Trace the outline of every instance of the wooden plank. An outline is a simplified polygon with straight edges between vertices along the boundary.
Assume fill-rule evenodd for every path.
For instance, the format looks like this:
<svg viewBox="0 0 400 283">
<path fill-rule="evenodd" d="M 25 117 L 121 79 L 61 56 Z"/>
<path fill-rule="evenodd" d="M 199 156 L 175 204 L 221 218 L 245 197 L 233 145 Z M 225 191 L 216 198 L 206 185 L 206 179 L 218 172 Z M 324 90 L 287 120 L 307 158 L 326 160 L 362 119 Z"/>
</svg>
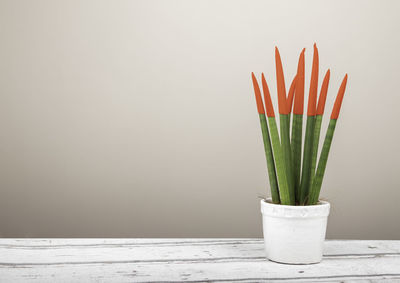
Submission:
<svg viewBox="0 0 400 283">
<path fill-rule="evenodd" d="M 202 282 L 207 281 L 218 282 L 245 282 L 264 281 L 275 282 L 287 280 L 296 281 L 324 281 L 387 278 L 400 279 L 400 273 L 394 273 L 400 266 L 400 258 L 381 258 L 341 259 L 326 260 L 319 265 L 293 266 L 279 264 L 266 261 L 239 261 L 215 263 L 217 262 L 173 263 L 118 263 L 106 262 L 94 264 L 74 265 L 69 264 L 30 266 L 24 266 L 5 269 L 0 269 L 0 278 L 6 282 L 20 282 L 25 281 L 48 282 L 60 281 L 69 282 L 94 282 L 101 281 L 126 282 L 172 282 L 179 281 Z"/>
<path fill-rule="evenodd" d="M 0 264 L 2 255 L 7 259 L 7 263 L 14 263 L 21 264 L 20 258 L 24 258 L 24 262 L 35 263 L 80 262 L 84 256 L 85 262 L 98 260 L 99 253 L 107 256 L 108 261 L 136 261 L 181 260 L 212 259 L 216 260 L 244 258 L 253 259 L 264 259 L 264 250 L 263 241 L 258 239 L 228 239 L 202 240 L 196 239 L 180 241 L 171 239 L 167 240 L 147 239 L 130 240 L 120 239 L 80 239 L 66 240 L 62 239 L 40 240 L 17 240 L 0 239 Z M 384 254 L 400 254 L 400 241 L 327 241 L 325 247 L 325 257 L 340 256 L 370 256 Z"/>
<path fill-rule="evenodd" d="M 51 249 L 75 247 L 87 248 L 92 247 L 125 247 L 148 246 L 155 246 L 159 247 L 164 246 L 201 246 L 208 245 L 212 246 L 229 245 L 241 245 L 254 244 L 263 245 L 263 239 L 225 239 L 221 238 L 217 239 L 143 239 L 119 239 L 115 238 L 111 239 L 80 239 L 76 238 L 72 239 L 32 239 L 23 238 L 19 239 L 0 239 L 0 249 L 10 247 L 21 248 L 47 248 Z M 361 240 L 327 240 L 325 246 L 325 253 L 332 254 L 342 254 L 350 251 L 352 253 L 389 252 L 399 252 L 400 246 L 400 241 L 387 241 L 371 240 L 367 241 Z"/>
<path fill-rule="evenodd" d="M 0 239 L 0 282 L 47 282 L 62 281 L 75 282 L 79 281 L 92 282 L 104 281 L 121 282 L 162 282 L 175 281 L 198 282 L 250 282 L 259 281 L 278 282 L 286 280 L 295 281 L 339 281 L 363 279 L 374 280 L 400 280 L 400 241 L 326 241 L 324 261 L 316 265 L 284 265 L 265 260 L 263 242 L 259 239 Z"/>
</svg>

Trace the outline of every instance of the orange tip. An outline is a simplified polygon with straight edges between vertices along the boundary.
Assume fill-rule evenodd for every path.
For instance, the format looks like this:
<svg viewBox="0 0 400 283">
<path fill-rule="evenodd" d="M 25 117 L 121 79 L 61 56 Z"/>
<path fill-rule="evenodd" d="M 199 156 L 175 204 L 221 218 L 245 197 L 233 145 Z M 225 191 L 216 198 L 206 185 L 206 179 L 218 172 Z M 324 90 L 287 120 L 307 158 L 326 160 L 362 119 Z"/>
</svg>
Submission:
<svg viewBox="0 0 400 283">
<path fill-rule="evenodd" d="M 338 119 L 339 114 L 341 106 L 345 91 L 347 82 L 347 74 L 346 74 L 342 82 L 337 95 L 332 112 L 330 119 Z"/>
<path fill-rule="evenodd" d="M 305 49 L 303 49 L 300 55 L 298 64 L 296 80 L 296 85 L 295 90 L 293 112 L 294 114 L 303 115 L 304 101 L 304 83 L 305 85 L 304 78 L 305 66 L 304 61 L 305 61 L 304 57 Z"/>
<path fill-rule="evenodd" d="M 321 88 L 321 90 L 318 102 L 316 113 L 316 115 L 323 115 L 325 106 L 328 88 L 330 76 L 330 70 L 328 69 L 325 75 Z"/>
<path fill-rule="evenodd" d="M 256 78 L 253 72 L 252 74 L 252 78 L 254 91 L 256 99 L 257 109 L 259 114 L 265 114 L 265 112 L 262 100 L 261 95 L 260 89 Z"/>
<path fill-rule="evenodd" d="M 269 90 L 266 80 L 263 73 L 262 74 L 262 85 L 264 94 L 264 98 L 267 115 L 269 117 L 275 117 L 274 109 L 273 106 Z"/>
<path fill-rule="evenodd" d="M 286 97 L 286 93 L 284 77 L 282 64 L 281 59 L 278 48 L 276 46 L 275 48 L 275 52 L 276 70 L 277 90 L 278 95 L 278 99 L 279 113 L 282 114 L 287 114 L 289 113 L 287 108 Z"/>
<path fill-rule="evenodd" d="M 295 76 L 293 80 L 289 89 L 287 100 L 288 112 L 291 113 L 292 109 L 294 95 L 296 83 L 297 76 Z"/>
<path fill-rule="evenodd" d="M 316 102 L 317 98 L 318 82 L 318 71 L 319 61 L 318 50 L 316 46 L 316 44 L 314 44 L 314 48 L 313 61 L 311 78 L 310 85 L 307 114 L 309 116 L 314 116 L 316 113 Z"/>
</svg>

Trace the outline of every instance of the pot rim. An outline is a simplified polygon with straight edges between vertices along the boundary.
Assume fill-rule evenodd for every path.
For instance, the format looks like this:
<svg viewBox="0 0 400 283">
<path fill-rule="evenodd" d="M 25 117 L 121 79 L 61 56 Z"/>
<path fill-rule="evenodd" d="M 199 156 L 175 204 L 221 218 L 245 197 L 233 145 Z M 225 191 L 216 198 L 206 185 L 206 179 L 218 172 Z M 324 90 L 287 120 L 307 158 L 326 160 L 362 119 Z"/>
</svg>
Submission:
<svg viewBox="0 0 400 283">
<path fill-rule="evenodd" d="M 300 206 L 275 204 L 271 202 L 271 198 L 261 199 L 261 211 L 263 215 L 286 218 L 300 218 L 323 217 L 328 217 L 330 210 L 330 203 L 326 201 L 319 201 L 316 205 Z"/>
<path fill-rule="evenodd" d="M 313 205 L 288 205 L 276 204 L 272 203 L 272 199 L 270 196 L 269 198 L 263 199 L 260 201 L 264 202 L 269 205 L 284 207 L 299 208 L 310 207 L 308 208 L 315 207 L 322 205 L 327 205 L 331 204 L 327 201 L 319 200 L 317 204 Z"/>
</svg>

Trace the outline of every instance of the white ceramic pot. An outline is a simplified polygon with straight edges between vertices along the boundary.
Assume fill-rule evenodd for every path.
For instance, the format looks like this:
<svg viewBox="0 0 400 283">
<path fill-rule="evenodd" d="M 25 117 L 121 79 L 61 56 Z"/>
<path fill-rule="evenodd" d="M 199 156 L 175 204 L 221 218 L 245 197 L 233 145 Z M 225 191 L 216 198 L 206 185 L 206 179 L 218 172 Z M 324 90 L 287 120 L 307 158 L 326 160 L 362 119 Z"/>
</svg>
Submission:
<svg viewBox="0 0 400 283">
<path fill-rule="evenodd" d="M 321 262 L 322 258 L 323 243 L 325 239 L 327 220 L 331 206 L 328 202 L 320 201 L 317 205 L 305 206 L 293 206 L 273 204 L 270 199 L 261 201 L 261 210 L 263 218 L 263 230 L 266 254 L 268 259 L 276 262 L 291 264 L 308 264 Z"/>
</svg>

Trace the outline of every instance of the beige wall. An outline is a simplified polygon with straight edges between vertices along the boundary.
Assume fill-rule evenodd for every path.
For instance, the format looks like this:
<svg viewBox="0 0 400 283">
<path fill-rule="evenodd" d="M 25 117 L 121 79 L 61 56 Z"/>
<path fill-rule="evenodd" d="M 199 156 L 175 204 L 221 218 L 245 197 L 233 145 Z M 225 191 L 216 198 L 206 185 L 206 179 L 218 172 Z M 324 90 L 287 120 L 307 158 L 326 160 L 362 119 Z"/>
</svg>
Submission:
<svg viewBox="0 0 400 283">
<path fill-rule="evenodd" d="M 298 53 L 306 46 L 307 77 L 309 81 L 312 44 L 317 42 L 320 53 L 321 72 L 331 67 L 331 83 L 326 107 L 329 112 L 340 82 L 345 73 L 349 73 L 349 82 L 328 165 L 321 195 L 333 204 L 329 221 L 328 238 L 400 239 L 399 135 L 400 25 L 400 1 L 50 1 L 1 1 L 0 8 L 0 237 L 261 237 L 261 227 L 258 198 L 268 193 L 265 159 L 249 72 L 266 72 L 275 99 L 274 46 L 279 46 L 288 79 L 295 74 Z"/>
</svg>

